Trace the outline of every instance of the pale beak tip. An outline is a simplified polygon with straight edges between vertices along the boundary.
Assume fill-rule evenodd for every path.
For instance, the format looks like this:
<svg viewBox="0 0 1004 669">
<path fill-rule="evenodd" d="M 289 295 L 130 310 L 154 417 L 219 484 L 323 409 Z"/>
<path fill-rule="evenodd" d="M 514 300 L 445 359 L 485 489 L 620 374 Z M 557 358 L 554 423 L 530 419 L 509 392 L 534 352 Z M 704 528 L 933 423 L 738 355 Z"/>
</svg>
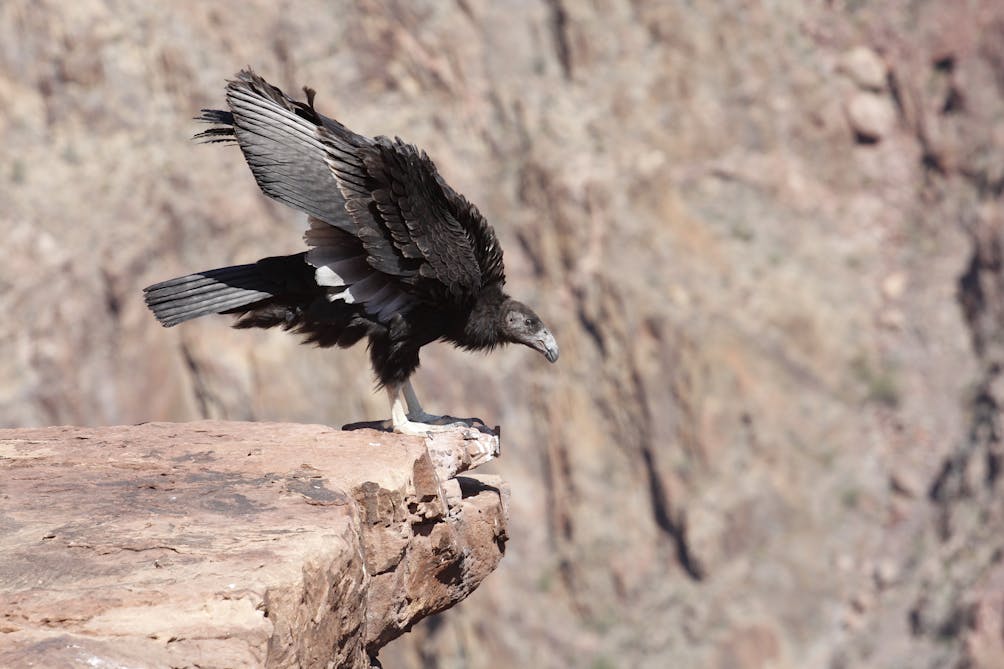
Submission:
<svg viewBox="0 0 1004 669">
<path fill-rule="evenodd" d="M 550 332 L 545 331 L 543 336 L 536 341 L 533 347 L 543 354 L 548 361 L 553 364 L 559 359 L 559 348 L 556 341 Z"/>
</svg>

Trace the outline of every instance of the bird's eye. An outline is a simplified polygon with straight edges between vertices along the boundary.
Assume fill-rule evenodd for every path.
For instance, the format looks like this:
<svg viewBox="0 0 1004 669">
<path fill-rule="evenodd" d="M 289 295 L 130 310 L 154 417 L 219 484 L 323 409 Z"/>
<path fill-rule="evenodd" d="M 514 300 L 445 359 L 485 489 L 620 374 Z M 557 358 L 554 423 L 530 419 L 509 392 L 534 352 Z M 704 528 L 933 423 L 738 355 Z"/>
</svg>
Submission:
<svg viewBox="0 0 1004 669">
<path fill-rule="evenodd" d="M 524 321 L 524 325 L 529 328 L 533 326 L 533 319 L 531 318 L 526 318 Z"/>
</svg>

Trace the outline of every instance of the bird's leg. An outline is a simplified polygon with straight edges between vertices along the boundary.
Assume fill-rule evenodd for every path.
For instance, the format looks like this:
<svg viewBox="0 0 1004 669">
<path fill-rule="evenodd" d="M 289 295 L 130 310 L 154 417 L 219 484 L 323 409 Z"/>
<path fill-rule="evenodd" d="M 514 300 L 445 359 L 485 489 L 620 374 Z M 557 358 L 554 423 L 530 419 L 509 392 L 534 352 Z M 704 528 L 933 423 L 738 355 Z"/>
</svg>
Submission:
<svg viewBox="0 0 1004 669">
<path fill-rule="evenodd" d="M 409 422 L 400 395 L 400 386 L 388 384 L 386 387 L 391 407 L 391 418 L 394 431 L 400 432 L 399 427 L 403 426 Z"/>
<path fill-rule="evenodd" d="M 427 413 L 421 406 L 410 380 L 406 380 L 402 385 L 402 389 L 407 406 L 407 416 L 409 420 L 427 424 L 457 427 L 461 426 L 470 427 L 479 423 L 484 424 L 480 419 L 474 418 L 465 419 L 444 415 L 438 415 Z"/>
<path fill-rule="evenodd" d="M 391 406 L 391 414 L 393 431 L 399 433 L 420 436 L 425 436 L 431 432 L 440 432 L 452 429 L 458 425 L 467 426 L 463 423 L 437 424 L 416 420 L 411 411 L 405 411 L 405 401 L 412 409 L 413 403 L 417 406 L 417 399 L 409 383 L 405 382 L 404 384 L 388 384 L 386 387 Z M 423 418 L 434 419 L 438 418 L 421 412 Z M 402 402 L 402 385 L 404 389 L 405 398 Z M 421 411 L 421 406 L 417 407 Z"/>
<path fill-rule="evenodd" d="M 418 399 L 410 380 L 406 380 L 402 385 L 402 389 L 407 406 L 407 417 L 411 420 L 424 423 L 433 423 L 438 421 L 443 417 L 430 414 L 424 411 Z"/>
</svg>

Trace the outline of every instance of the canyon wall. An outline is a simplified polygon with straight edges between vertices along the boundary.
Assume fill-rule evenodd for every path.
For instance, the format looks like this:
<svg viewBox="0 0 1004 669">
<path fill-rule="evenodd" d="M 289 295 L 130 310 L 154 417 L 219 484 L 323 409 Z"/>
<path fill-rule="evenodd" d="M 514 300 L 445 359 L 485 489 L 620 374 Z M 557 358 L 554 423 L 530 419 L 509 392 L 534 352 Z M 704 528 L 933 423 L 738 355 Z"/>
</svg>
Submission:
<svg viewBox="0 0 1004 669">
<path fill-rule="evenodd" d="M 1004 9 L 999 2 L 724 2 L 562 1 L 144 3 L 12 1 L 0 5 L 0 212 L 5 260 L 0 266 L 0 422 L 7 425 L 106 424 L 210 418 L 339 424 L 386 417 L 362 350 L 327 352 L 300 346 L 285 334 L 231 331 L 224 317 L 162 330 L 142 305 L 141 287 L 179 274 L 300 250 L 304 218 L 261 197 L 236 148 L 192 145 L 197 109 L 221 105 L 224 80 L 248 64 L 288 91 L 316 87 L 318 108 L 362 133 L 398 135 L 427 149 L 445 177 L 492 221 L 504 246 L 510 289 L 537 309 L 558 337 L 563 358 L 553 367 L 525 349 L 475 356 L 438 345 L 427 348 L 415 383 L 429 410 L 480 417 L 504 427 L 504 456 L 491 467 L 513 485 L 509 550 L 498 571 L 468 600 L 388 648 L 388 667 L 606 667 L 1001 666 L 1004 590 L 1000 404 L 1004 279 Z"/>
</svg>

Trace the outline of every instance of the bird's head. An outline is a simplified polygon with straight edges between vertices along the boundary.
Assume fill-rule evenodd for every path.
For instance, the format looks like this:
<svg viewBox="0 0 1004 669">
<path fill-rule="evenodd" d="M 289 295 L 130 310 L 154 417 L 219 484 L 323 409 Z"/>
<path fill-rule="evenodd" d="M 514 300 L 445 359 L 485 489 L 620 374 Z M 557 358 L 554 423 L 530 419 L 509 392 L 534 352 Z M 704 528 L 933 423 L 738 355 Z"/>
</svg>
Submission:
<svg viewBox="0 0 1004 669">
<path fill-rule="evenodd" d="M 502 326 L 505 337 L 508 341 L 525 345 L 543 354 L 549 362 L 553 363 L 557 361 L 559 356 L 559 349 L 554 337 L 535 312 L 525 305 L 515 300 L 509 300 L 504 305 Z"/>
</svg>

